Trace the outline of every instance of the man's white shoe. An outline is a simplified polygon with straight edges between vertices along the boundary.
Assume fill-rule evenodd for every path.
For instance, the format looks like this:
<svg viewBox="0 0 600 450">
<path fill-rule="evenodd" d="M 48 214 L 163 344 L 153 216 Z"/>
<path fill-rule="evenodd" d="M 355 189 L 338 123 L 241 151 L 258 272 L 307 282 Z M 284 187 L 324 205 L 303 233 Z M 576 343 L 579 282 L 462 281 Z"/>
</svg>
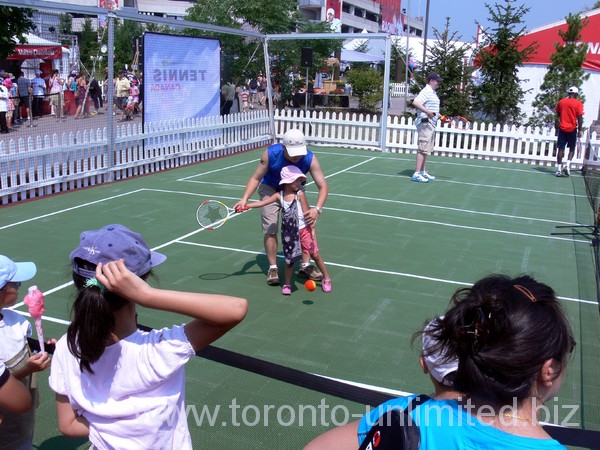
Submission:
<svg viewBox="0 0 600 450">
<path fill-rule="evenodd" d="M 411 176 L 411 181 L 419 182 L 422 183 L 426 183 L 430 181 L 426 178 L 420 173 L 416 173 L 418 172 L 414 173 L 412 177 Z"/>
</svg>

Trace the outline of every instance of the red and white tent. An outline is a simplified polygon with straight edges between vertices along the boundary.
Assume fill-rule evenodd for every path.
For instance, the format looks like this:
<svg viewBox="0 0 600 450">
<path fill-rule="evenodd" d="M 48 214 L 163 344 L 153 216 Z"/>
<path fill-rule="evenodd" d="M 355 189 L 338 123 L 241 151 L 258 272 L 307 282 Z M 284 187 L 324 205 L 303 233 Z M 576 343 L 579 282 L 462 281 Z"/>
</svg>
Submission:
<svg viewBox="0 0 600 450">
<path fill-rule="evenodd" d="M 530 30 L 525 36 L 521 38 L 520 43 L 524 46 L 536 43 L 538 48 L 532 59 L 520 69 L 519 76 L 523 83 L 524 90 L 532 89 L 525 97 L 525 103 L 522 109 L 528 116 L 533 113 L 532 103 L 539 91 L 548 67 L 551 63 L 550 56 L 555 52 L 554 43 L 563 41 L 558 34 L 559 30 L 567 30 L 566 19 L 561 21 Z M 584 110 L 585 109 L 584 123 L 587 127 L 598 118 L 600 99 L 600 9 L 595 9 L 580 15 L 589 19 L 589 23 L 582 31 L 582 43 L 588 43 L 588 53 L 582 68 L 591 76 L 582 84 L 582 92 L 585 96 Z"/>
</svg>

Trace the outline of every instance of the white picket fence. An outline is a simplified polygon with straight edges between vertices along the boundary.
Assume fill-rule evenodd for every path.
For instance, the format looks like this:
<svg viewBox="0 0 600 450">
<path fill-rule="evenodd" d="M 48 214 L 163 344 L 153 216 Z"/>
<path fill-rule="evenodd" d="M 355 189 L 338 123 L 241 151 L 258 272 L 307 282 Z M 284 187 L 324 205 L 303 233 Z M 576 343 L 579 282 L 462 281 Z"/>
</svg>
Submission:
<svg viewBox="0 0 600 450">
<path fill-rule="evenodd" d="M 406 92 L 406 83 L 402 82 L 403 83 L 397 83 L 393 82 L 395 83 L 390 83 L 390 93 L 391 97 L 401 97 L 405 96 Z"/>
<path fill-rule="evenodd" d="M 107 128 L 33 137 L 5 142 L 0 140 L 0 204 L 7 204 L 51 194 L 118 180 L 178 167 L 232 154 L 266 145 L 272 142 L 267 111 L 254 111 L 249 113 L 199 119 L 178 120 L 146 125 L 143 131 L 141 124 L 130 124 L 118 127 L 112 145 L 108 145 Z"/>
<path fill-rule="evenodd" d="M 191 120 L 180 120 L 148 125 L 143 130 L 140 124 L 117 127 L 111 146 L 108 141 L 106 128 L 33 137 L 18 140 L 0 141 L 0 204 L 5 204 L 187 165 L 264 146 L 272 142 L 268 111 L 253 111 L 226 116 Z M 386 134 L 383 149 L 380 140 L 381 124 L 375 115 L 287 110 L 276 110 L 274 116 L 275 138 L 280 139 L 289 128 L 301 128 L 305 133 L 309 144 L 401 153 L 414 153 L 417 147 L 416 130 L 412 119 L 388 116 Z M 556 139 L 553 129 L 537 129 L 473 123 L 469 129 L 452 128 L 447 125 L 438 127 L 434 154 L 451 157 L 474 158 L 542 165 L 554 165 Z M 599 152 L 600 140 L 594 132 L 589 141 L 595 153 Z M 574 159 L 575 167 L 582 164 L 582 156 Z"/>
</svg>

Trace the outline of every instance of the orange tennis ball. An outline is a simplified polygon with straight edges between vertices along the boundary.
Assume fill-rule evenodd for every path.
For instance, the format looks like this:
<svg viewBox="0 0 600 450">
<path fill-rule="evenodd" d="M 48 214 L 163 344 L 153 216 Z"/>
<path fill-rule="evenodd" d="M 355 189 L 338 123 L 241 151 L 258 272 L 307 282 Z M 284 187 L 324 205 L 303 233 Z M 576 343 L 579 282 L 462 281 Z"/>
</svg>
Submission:
<svg viewBox="0 0 600 450">
<path fill-rule="evenodd" d="M 316 281 L 311 280 L 307 280 L 309 281 L 306 281 L 305 286 L 308 291 L 313 291 L 315 290 L 317 286 L 315 282 Z"/>
</svg>

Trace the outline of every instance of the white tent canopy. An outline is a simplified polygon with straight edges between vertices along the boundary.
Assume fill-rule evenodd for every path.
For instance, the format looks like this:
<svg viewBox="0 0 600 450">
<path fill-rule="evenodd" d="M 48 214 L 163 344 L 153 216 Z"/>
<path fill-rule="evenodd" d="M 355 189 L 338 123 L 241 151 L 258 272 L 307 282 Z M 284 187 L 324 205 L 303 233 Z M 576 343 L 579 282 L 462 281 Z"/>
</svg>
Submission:
<svg viewBox="0 0 600 450">
<path fill-rule="evenodd" d="M 377 63 L 383 62 L 386 59 L 382 56 L 379 56 L 354 50 L 342 49 L 341 54 L 341 61 L 348 63 L 356 62 Z"/>
<path fill-rule="evenodd" d="M 385 61 L 385 43 L 380 40 L 372 40 L 359 38 L 347 41 L 343 45 L 341 61 L 346 62 L 356 62 L 351 59 L 355 53 L 362 53 L 368 59 L 364 60 L 357 59 L 357 61 L 376 62 Z M 422 64 L 424 45 L 424 39 L 420 37 L 410 36 L 408 39 L 409 54 L 418 64 Z M 404 54 L 407 46 L 407 36 L 392 36 L 392 45 L 397 46 Z M 458 48 L 466 46 L 467 50 L 467 57 L 470 58 L 475 48 L 475 44 L 456 41 L 454 45 Z M 430 48 L 436 45 L 439 41 L 432 39 L 427 39 L 427 45 L 428 53 Z M 357 52 L 356 49 L 363 46 L 366 46 L 366 52 Z M 345 54 L 349 58 L 345 60 Z M 346 53 L 350 51 L 353 53 Z"/>
<path fill-rule="evenodd" d="M 66 77 L 70 71 L 70 59 L 71 49 L 67 47 L 61 46 L 62 50 L 62 59 L 51 60 L 53 68 L 57 68 L 62 76 Z M 27 33 L 24 35 L 25 39 L 25 43 L 21 44 L 13 38 L 19 45 L 44 46 L 60 46 L 61 44 L 41 37 L 31 33 Z M 44 61 L 40 59 L 27 59 L 23 61 L 21 68 L 27 78 L 34 78 L 35 70 L 39 68 L 39 64 Z"/>
</svg>

